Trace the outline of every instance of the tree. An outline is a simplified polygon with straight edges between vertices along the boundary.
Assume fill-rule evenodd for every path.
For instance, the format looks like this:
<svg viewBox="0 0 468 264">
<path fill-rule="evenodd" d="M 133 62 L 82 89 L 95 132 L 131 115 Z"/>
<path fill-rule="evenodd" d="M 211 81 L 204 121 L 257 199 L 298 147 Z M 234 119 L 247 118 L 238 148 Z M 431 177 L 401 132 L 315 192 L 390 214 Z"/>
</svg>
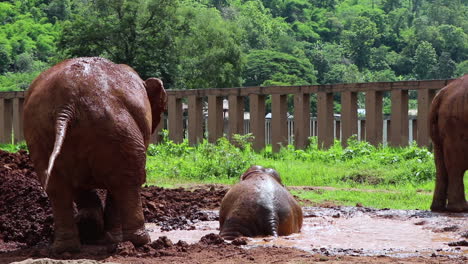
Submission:
<svg viewBox="0 0 468 264">
<path fill-rule="evenodd" d="M 439 58 L 438 61 L 436 68 L 437 69 L 435 73 L 436 78 L 443 79 L 445 79 L 452 78 L 456 69 L 456 63 L 451 59 L 450 54 L 451 53 L 446 52 L 442 52 L 442 53 Z"/>
<path fill-rule="evenodd" d="M 350 29 L 343 32 L 343 44 L 347 52 L 347 53 L 357 66 L 360 68 L 367 66 L 371 47 L 372 47 L 375 41 L 379 36 L 376 25 L 373 21 L 366 17 L 357 17 L 352 23 Z"/>
<path fill-rule="evenodd" d="M 332 64 L 330 71 L 329 71 L 325 74 L 323 83 L 325 84 L 346 83 L 350 83 L 363 82 L 362 77 L 357 66 L 353 64 L 334 64 L 333 66 Z"/>
<path fill-rule="evenodd" d="M 66 56 L 104 56 L 117 63 L 125 63 L 135 68 L 143 78 L 153 76 L 162 78 L 167 88 L 172 86 L 176 70 L 176 58 L 174 31 L 176 24 L 176 9 L 180 2 L 176 0 L 123 0 L 119 1 L 107 0 L 94 1 L 81 3 L 78 8 L 79 12 L 74 16 L 72 21 L 64 24 L 64 28 L 59 43 L 59 47 Z"/>
<path fill-rule="evenodd" d="M 268 50 L 254 50 L 249 53 L 246 58 L 246 65 L 244 73 L 245 79 L 244 85 L 249 86 L 255 86 L 267 83 L 267 81 L 280 82 L 289 81 L 294 80 L 294 84 L 312 84 L 316 83 L 316 72 L 312 64 L 306 59 L 296 57 L 292 55 L 276 51 Z M 286 79 L 280 79 L 284 77 Z"/>
<path fill-rule="evenodd" d="M 454 77 L 460 77 L 466 74 L 468 74 L 468 60 L 465 60 L 457 65 L 456 68 L 454 75 Z"/>
<path fill-rule="evenodd" d="M 10 63 L 11 65 L 11 59 L 10 61 L 9 55 L 5 47 L 4 46 L 0 46 L 0 74 L 2 74 L 8 71 L 9 67 Z"/>
<path fill-rule="evenodd" d="M 239 34 L 234 25 L 223 20 L 218 10 L 205 8 L 195 5 L 188 5 L 181 7 L 178 11 L 178 15 L 180 22 L 178 28 L 182 29 L 176 39 L 176 49 L 178 53 L 177 70 L 175 88 L 180 89 L 213 88 L 236 87 L 241 85 L 242 55 Z"/>
<path fill-rule="evenodd" d="M 261 1 L 257 0 L 258 1 L 248 1 L 242 4 L 237 5 L 234 7 L 237 14 L 234 18 L 234 22 L 241 31 L 242 37 L 242 42 L 243 50 L 245 51 L 253 49 L 270 49 L 278 39 L 291 33 L 289 26 L 282 17 L 274 18 L 271 13 L 270 10 L 264 7 Z"/>
<path fill-rule="evenodd" d="M 416 50 L 416 53 L 414 57 L 414 61 L 415 65 L 414 64 L 413 72 L 418 79 L 429 79 L 433 77 L 434 72 L 437 61 L 436 51 L 435 50 L 430 43 L 426 41 L 422 41 L 418 46 Z"/>
</svg>

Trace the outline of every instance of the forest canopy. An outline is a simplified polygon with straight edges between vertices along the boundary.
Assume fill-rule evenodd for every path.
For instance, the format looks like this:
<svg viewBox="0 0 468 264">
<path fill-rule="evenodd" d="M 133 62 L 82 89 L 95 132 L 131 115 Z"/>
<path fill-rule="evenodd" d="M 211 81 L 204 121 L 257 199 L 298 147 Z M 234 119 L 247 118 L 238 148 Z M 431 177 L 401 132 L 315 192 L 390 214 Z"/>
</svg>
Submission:
<svg viewBox="0 0 468 264">
<path fill-rule="evenodd" d="M 296 85 L 453 78 L 468 73 L 468 1 L 464 0 L 12 0 L 0 2 L 0 91 L 26 90 L 30 83 L 41 71 L 66 58 L 82 56 L 103 56 L 115 62 L 128 64 L 137 70 L 142 78 L 161 77 L 168 89 L 190 89 L 266 85 Z"/>
</svg>

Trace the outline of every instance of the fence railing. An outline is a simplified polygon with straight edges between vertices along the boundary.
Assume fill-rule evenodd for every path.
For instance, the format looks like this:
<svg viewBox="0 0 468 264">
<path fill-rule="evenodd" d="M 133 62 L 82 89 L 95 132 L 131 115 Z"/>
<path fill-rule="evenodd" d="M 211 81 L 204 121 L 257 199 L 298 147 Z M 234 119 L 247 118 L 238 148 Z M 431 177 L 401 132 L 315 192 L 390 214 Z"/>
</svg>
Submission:
<svg viewBox="0 0 468 264">
<path fill-rule="evenodd" d="M 430 142 L 428 130 L 428 116 L 430 105 L 437 90 L 447 85 L 452 80 L 431 80 L 427 81 L 408 81 L 299 86 L 230 88 L 224 89 L 174 90 L 168 91 L 168 128 L 170 138 L 176 142 L 180 142 L 184 139 L 183 118 L 183 100 L 188 101 L 187 118 L 187 134 L 190 144 L 197 144 L 206 134 L 210 142 L 214 142 L 223 135 L 225 120 L 223 116 L 223 99 L 228 98 L 228 136 L 244 133 L 244 98 L 248 97 L 250 111 L 249 128 L 254 137 L 253 147 L 257 150 L 264 148 L 266 143 L 266 98 L 271 95 L 271 143 L 274 151 L 289 143 L 292 137 L 288 137 L 287 95 L 294 95 L 294 109 L 292 113 L 294 117 L 293 136 L 294 145 L 298 148 L 306 147 L 309 135 L 317 135 L 320 146 L 327 147 L 331 146 L 335 138 L 340 138 L 344 146 L 349 136 L 356 135 L 374 145 L 384 143 L 384 134 L 386 135 L 385 141 L 392 146 L 407 146 L 410 139 L 415 140 L 421 146 L 428 146 Z M 417 92 L 417 117 L 411 120 L 411 135 L 410 130 L 408 108 L 408 93 L 411 89 Z M 386 131 L 384 132 L 383 97 L 384 92 L 389 92 L 391 96 L 391 113 L 389 121 L 385 122 Z M 339 122 L 335 122 L 333 107 L 333 94 L 341 94 L 341 117 Z M 317 94 L 317 118 L 316 125 L 310 121 L 310 94 Z M 365 119 L 358 120 L 358 93 L 364 93 L 365 99 Z M 203 103 L 207 100 L 207 125 L 203 126 Z"/>
<path fill-rule="evenodd" d="M 421 146 L 428 146 L 430 142 L 428 130 L 428 118 L 429 108 L 436 91 L 448 84 L 452 80 L 431 80 L 427 81 L 409 81 L 297 86 L 254 87 L 186 90 L 168 90 L 168 110 L 162 123 L 158 126 L 158 131 L 164 128 L 168 129 L 170 138 L 175 142 L 181 142 L 186 135 L 190 144 L 197 144 L 206 136 L 210 142 L 214 142 L 225 134 L 230 138 L 235 134 L 253 133 L 254 137 L 253 148 L 258 151 L 271 142 L 274 151 L 278 151 L 280 147 L 292 143 L 298 148 L 307 147 L 309 136 L 317 136 L 319 145 L 326 148 L 333 144 L 334 139 L 340 139 L 344 146 L 351 135 L 358 135 L 359 140 L 366 140 L 374 145 L 385 143 L 394 146 L 405 146 L 413 139 Z M 0 92 L 0 142 L 5 143 L 11 142 L 12 138 L 16 142 L 23 140 L 23 132 L 22 111 L 25 92 Z M 411 89 L 417 92 L 417 116 L 410 119 L 408 113 L 408 93 Z M 383 95 L 386 91 L 391 93 L 391 114 L 389 119 L 384 119 L 383 110 Z M 358 93 L 365 93 L 365 118 L 358 118 Z M 313 93 L 317 95 L 317 118 L 311 118 L 310 97 Z M 341 113 L 333 113 L 333 97 L 336 93 L 341 95 Z M 288 119 L 288 108 L 287 95 L 294 95 L 294 108 L 291 114 L 294 118 Z M 266 100 L 271 96 L 271 119 L 266 118 Z M 249 118 L 244 121 L 245 101 L 249 102 Z M 223 99 L 228 99 L 228 110 L 223 109 Z M 158 135 L 154 133 L 153 142 L 158 141 Z M 183 108 L 183 102 L 187 102 L 187 112 Z M 335 118 L 335 114 L 341 114 L 339 119 Z"/>
</svg>

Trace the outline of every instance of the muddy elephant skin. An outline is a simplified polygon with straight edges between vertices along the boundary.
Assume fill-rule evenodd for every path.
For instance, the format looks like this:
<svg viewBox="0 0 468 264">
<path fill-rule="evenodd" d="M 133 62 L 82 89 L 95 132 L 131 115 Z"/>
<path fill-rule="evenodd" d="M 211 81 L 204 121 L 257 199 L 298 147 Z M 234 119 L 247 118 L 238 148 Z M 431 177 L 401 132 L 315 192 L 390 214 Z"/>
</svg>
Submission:
<svg viewBox="0 0 468 264">
<path fill-rule="evenodd" d="M 140 198 L 140 188 L 146 178 L 145 165 L 147 148 L 151 134 L 157 126 L 166 105 L 166 94 L 162 83 L 159 79 L 153 78 L 143 81 L 133 69 L 126 65 L 115 64 L 104 58 L 78 58 L 66 60 L 45 71 L 34 80 L 28 91 L 25 99 L 23 116 L 25 137 L 35 169 L 51 202 L 54 218 L 55 237 L 52 249 L 57 252 L 70 251 L 78 251 L 83 240 L 96 239 L 101 235 L 112 242 L 127 240 L 139 245 L 149 242 L 149 236 L 145 230 Z M 94 188 L 107 189 L 106 203 L 104 210 Z M 75 202 L 79 212 L 75 224 L 73 202 Z"/>
<path fill-rule="evenodd" d="M 435 188 L 431 210 L 438 211 L 467 212 L 468 206 L 465 195 L 463 178 L 465 172 L 468 168 L 468 74 L 462 77 L 453 81 L 448 85 L 439 91 L 432 103 L 430 111 L 430 136 L 433 142 L 436 168 L 436 181 Z"/>
<path fill-rule="evenodd" d="M 231 240 L 237 237 L 242 236 L 252 237 L 259 236 L 279 236 L 300 232 L 302 226 L 303 218 L 302 210 L 293 197 L 282 184 L 280 176 L 275 170 L 258 166 L 251 166 L 241 177 L 240 182 L 233 186 L 224 197 L 221 204 L 219 220 L 220 224 L 220 235 L 225 239 Z"/>
</svg>

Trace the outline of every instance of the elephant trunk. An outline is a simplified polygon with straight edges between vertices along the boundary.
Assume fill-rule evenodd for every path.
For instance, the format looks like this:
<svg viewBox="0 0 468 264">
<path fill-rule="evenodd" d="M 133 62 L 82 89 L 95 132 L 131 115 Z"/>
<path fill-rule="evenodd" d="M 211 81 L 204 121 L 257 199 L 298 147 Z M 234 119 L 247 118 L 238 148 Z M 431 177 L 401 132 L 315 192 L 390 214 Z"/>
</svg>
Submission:
<svg viewBox="0 0 468 264">
<path fill-rule="evenodd" d="M 49 158 L 48 167 L 45 173 L 44 190 L 47 190 L 48 183 L 57 157 L 60 153 L 66 134 L 68 126 L 73 115 L 72 107 L 64 107 L 58 112 L 56 120 L 55 131 L 55 141 L 52 153 Z"/>
</svg>

